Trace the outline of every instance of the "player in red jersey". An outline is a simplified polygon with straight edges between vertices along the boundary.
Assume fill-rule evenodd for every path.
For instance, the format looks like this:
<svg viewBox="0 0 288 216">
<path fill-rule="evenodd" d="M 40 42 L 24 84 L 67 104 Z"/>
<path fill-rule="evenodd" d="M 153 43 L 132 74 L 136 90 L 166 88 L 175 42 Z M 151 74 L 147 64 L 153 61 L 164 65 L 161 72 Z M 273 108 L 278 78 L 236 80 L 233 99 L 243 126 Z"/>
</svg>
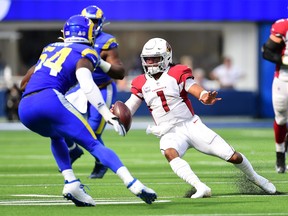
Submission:
<svg viewBox="0 0 288 216">
<path fill-rule="evenodd" d="M 188 98 L 188 93 L 196 97 L 204 104 L 211 105 L 220 100 L 217 96 L 218 92 L 214 91 L 207 91 L 195 82 L 190 68 L 184 65 L 176 64 L 172 64 L 172 49 L 165 39 L 158 38 L 152 38 L 144 46 L 141 55 L 141 59 L 145 74 L 140 75 L 132 81 L 131 96 L 125 103 L 129 108 L 133 115 L 140 106 L 142 101 L 145 101 L 151 113 L 155 123 L 155 126 L 148 126 L 146 132 L 151 133 L 160 138 L 160 149 L 162 153 L 166 158 L 175 174 L 192 186 L 196 189 L 196 193 L 191 196 L 191 198 L 199 198 L 211 196 L 211 189 L 198 178 L 189 165 L 182 157 L 189 148 L 194 148 L 202 153 L 218 157 L 233 164 L 245 174 L 249 180 L 270 194 L 276 193 L 276 189 L 274 185 L 265 178 L 256 173 L 250 163 L 244 155 L 236 151 L 225 141 L 217 134 L 206 126 L 194 112 L 191 102 Z"/>
<path fill-rule="evenodd" d="M 271 33 L 268 39 L 262 48 L 263 58 L 276 64 L 276 67 L 272 87 L 272 100 L 275 117 L 274 122 L 274 131 L 276 151 L 276 171 L 279 173 L 286 173 L 286 158 L 287 144 L 285 148 L 285 139 L 287 132 L 288 108 L 288 19 L 280 19 L 273 24 L 271 28 Z"/>
</svg>

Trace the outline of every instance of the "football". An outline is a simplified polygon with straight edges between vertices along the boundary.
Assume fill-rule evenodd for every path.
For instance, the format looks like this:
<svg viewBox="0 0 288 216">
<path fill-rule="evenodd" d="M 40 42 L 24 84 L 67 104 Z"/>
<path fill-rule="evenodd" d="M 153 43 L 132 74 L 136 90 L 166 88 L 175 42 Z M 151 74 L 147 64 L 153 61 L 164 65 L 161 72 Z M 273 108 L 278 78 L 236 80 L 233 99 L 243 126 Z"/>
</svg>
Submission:
<svg viewBox="0 0 288 216">
<path fill-rule="evenodd" d="M 121 124 L 125 127 L 127 133 L 129 131 L 131 126 L 132 120 L 132 116 L 130 111 L 128 107 L 121 101 L 116 101 L 113 108 L 113 114 L 118 117 Z"/>
</svg>

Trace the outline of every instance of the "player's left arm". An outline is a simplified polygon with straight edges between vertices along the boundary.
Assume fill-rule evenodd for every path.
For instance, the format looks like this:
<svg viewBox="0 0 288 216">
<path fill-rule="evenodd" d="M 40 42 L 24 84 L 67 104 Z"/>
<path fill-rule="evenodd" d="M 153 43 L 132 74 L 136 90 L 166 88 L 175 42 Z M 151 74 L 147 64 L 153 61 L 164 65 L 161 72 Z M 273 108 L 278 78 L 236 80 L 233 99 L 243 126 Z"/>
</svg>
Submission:
<svg viewBox="0 0 288 216">
<path fill-rule="evenodd" d="M 111 77 L 111 78 L 121 80 L 125 77 L 125 69 L 119 55 L 117 46 L 113 48 L 108 50 L 102 50 L 101 53 L 101 58 L 99 67 Z"/>
<path fill-rule="evenodd" d="M 94 71 L 94 66 L 90 60 L 89 59 L 84 57 L 80 59 L 77 63 L 76 70 L 76 77 L 79 83 L 80 87 L 86 96 L 88 101 L 94 106 L 103 117 L 107 123 L 113 124 L 115 131 L 119 133 L 119 135 L 124 136 L 126 135 L 126 131 L 124 127 L 119 121 L 119 120 L 115 115 L 111 113 L 107 106 L 99 89 L 93 80 L 91 72 Z"/>
</svg>

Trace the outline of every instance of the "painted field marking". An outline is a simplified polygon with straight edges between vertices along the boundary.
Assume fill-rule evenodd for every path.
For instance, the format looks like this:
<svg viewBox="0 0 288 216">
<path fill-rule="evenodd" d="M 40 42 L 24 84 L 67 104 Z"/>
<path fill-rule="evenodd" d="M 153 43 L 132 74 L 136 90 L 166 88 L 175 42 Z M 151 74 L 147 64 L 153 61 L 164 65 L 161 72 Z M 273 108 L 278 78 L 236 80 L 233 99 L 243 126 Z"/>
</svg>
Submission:
<svg viewBox="0 0 288 216">
<path fill-rule="evenodd" d="M 10 196 L 15 197 L 22 197 L 43 198 L 56 198 L 56 201 L 55 199 L 51 200 L 15 200 L 1 201 L 0 199 L 0 206 L 22 206 L 26 205 L 33 206 L 39 206 L 43 205 L 47 206 L 52 205 L 50 206 L 57 205 L 73 205 L 75 204 L 70 201 L 65 200 L 62 196 L 54 195 L 31 194 L 30 194 L 16 194 Z M 110 199 L 95 199 L 96 205 L 111 205 L 132 204 L 145 204 L 144 202 L 139 200 L 135 201 L 127 200 L 121 201 Z M 171 202 L 171 200 L 157 200 L 156 203 L 162 203 Z"/>
</svg>

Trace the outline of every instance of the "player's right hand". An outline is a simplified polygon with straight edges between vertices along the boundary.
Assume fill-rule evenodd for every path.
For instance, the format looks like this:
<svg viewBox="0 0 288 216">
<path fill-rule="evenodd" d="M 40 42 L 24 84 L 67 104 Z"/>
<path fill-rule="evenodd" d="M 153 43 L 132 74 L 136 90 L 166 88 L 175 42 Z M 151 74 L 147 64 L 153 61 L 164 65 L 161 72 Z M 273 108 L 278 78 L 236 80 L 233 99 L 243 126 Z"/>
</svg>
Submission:
<svg viewBox="0 0 288 216">
<path fill-rule="evenodd" d="M 119 118 L 118 118 L 115 116 L 109 119 L 108 120 L 107 122 L 112 125 L 113 125 L 115 131 L 121 136 L 125 136 L 127 132 L 126 131 L 124 126 L 119 122 Z"/>
</svg>

